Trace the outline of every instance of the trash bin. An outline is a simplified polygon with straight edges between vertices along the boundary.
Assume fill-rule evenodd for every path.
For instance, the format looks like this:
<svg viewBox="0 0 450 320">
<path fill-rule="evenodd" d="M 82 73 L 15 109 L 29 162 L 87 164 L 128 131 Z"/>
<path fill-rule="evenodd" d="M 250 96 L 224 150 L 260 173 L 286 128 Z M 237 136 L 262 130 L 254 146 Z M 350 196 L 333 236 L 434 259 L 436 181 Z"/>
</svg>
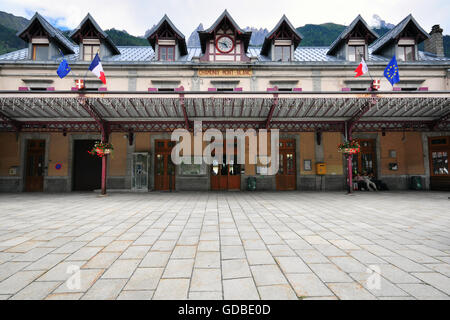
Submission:
<svg viewBox="0 0 450 320">
<path fill-rule="evenodd" d="M 250 191 L 255 191 L 256 189 L 256 178 L 254 177 L 248 177 L 247 180 L 247 190 Z"/>
<path fill-rule="evenodd" d="M 422 177 L 418 176 L 412 176 L 410 182 L 410 189 L 413 190 L 422 190 L 423 188 L 422 181 Z"/>
</svg>

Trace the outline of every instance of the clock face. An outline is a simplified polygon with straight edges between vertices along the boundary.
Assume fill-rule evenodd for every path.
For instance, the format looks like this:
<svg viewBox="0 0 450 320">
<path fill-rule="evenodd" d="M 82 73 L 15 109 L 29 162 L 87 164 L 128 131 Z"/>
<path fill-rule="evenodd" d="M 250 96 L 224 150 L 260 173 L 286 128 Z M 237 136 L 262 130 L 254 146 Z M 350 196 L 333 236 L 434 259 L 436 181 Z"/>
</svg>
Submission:
<svg viewBox="0 0 450 320">
<path fill-rule="evenodd" d="M 225 35 L 218 38 L 216 43 L 216 47 L 220 52 L 224 53 L 228 53 L 232 51 L 234 47 L 234 42 L 232 38 L 228 36 Z"/>
</svg>

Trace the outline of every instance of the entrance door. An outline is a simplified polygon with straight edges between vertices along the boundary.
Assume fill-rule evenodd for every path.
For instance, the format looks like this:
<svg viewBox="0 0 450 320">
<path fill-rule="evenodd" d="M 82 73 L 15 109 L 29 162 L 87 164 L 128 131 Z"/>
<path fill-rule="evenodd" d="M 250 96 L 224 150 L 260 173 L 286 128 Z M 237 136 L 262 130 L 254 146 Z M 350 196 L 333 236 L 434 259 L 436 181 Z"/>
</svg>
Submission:
<svg viewBox="0 0 450 320">
<path fill-rule="evenodd" d="M 233 159 L 230 159 L 227 164 L 226 157 L 226 143 L 224 140 L 224 146 L 223 163 L 219 164 L 216 160 L 213 161 L 213 165 L 211 167 L 211 190 L 240 190 L 241 180 L 241 167 L 237 160 L 237 144 L 231 145 L 229 146 L 234 149 L 234 154 Z"/>
<path fill-rule="evenodd" d="M 28 192 L 43 192 L 43 186 L 45 170 L 45 140 L 28 140 L 27 145 L 26 169 L 25 190 Z"/>
<path fill-rule="evenodd" d="M 429 150 L 430 172 L 430 189 L 433 190 L 449 191 L 450 189 L 449 156 L 450 158 L 450 136 L 444 136 L 440 137 L 429 137 Z"/>
<path fill-rule="evenodd" d="M 74 153 L 73 176 L 73 190 L 78 191 L 92 191 L 101 188 L 101 158 L 96 156 L 91 155 L 87 152 L 93 148 L 96 140 L 74 140 Z"/>
<path fill-rule="evenodd" d="M 352 160 L 352 166 L 354 174 L 360 173 L 361 174 L 373 174 L 375 177 L 377 172 L 376 167 L 376 158 L 375 139 L 358 139 L 360 146 L 360 153 L 353 155 Z"/>
<path fill-rule="evenodd" d="M 155 143 L 155 190 L 161 190 L 166 191 L 175 189 L 175 166 L 171 158 L 172 149 L 176 142 L 169 140 L 156 140 Z"/>
<path fill-rule="evenodd" d="M 296 166 L 295 139 L 281 139 L 279 146 L 279 168 L 278 172 L 276 176 L 276 186 L 277 190 L 287 191 L 288 190 L 296 190 Z"/>
</svg>

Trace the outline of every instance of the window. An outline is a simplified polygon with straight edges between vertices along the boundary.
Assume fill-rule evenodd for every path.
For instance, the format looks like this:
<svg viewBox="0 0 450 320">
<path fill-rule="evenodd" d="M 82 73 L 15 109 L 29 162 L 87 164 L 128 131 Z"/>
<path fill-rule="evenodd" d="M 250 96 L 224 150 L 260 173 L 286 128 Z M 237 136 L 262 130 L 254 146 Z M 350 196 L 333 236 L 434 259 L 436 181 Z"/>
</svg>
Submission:
<svg viewBox="0 0 450 320">
<path fill-rule="evenodd" d="M 407 46 L 398 46 L 397 55 L 398 60 L 401 61 L 414 61 L 415 59 L 415 48 L 413 45 L 409 45 Z"/>
<path fill-rule="evenodd" d="M 158 91 L 169 92 L 173 92 L 176 90 L 173 88 L 158 88 Z"/>
<path fill-rule="evenodd" d="M 291 61 L 291 46 L 275 46 L 274 55 L 274 61 L 284 62 Z"/>
<path fill-rule="evenodd" d="M 349 46 L 348 49 L 348 60 L 350 61 L 359 62 L 357 63 L 361 62 L 361 58 L 365 58 L 365 46 Z"/>
<path fill-rule="evenodd" d="M 49 59 L 48 54 L 49 56 L 49 48 L 48 44 L 33 44 L 33 60 L 44 60 L 44 61 Z"/>
<path fill-rule="evenodd" d="M 97 52 L 99 52 L 100 48 L 100 46 L 98 45 L 84 44 L 83 47 L 83 53 L 84 55 L 83 60 L 86 61 L 92 61 L 94 58 Z"/>
<path fill-rule="evenodd" d="M 161 46 L 160 44 L 159 49 L 159 60 L 162 61 L 174 61 L 174 57 L 175 47 L 173 46 Z"/>
</svg>

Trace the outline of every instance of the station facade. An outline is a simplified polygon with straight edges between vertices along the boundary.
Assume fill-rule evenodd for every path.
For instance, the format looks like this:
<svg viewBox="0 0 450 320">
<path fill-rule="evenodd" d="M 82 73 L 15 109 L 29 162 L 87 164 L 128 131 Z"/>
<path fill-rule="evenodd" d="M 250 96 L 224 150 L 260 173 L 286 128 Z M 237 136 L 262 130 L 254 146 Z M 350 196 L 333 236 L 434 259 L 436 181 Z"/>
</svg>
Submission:
<svg viewBox="0 0 450 320">
<path fill-rule="evenodd" d="M 428 34 L 410 14 L 384 36 L 378 36 L 359 15 L 329 47 L 300 47 L 303 37 L 285 16 L 274 26 L 261 47 L 250 47 L 251 33 L 240 28 L 226 10 L 209 29 L 199 31 L 200 47 L 188 47 L 184 36 L 166 15 L 146 35 L 150 45 L 143 47 L 116 46 L 89 13 L 68 38 L 37 13 L 18 35 L 28 43 L 28 48 L 0 56 L 0 192 L 36 191 L 53 192 L 85 191 L 103 188 L 140 191 L 163 190 L 246 190 L 248 177 L 256 177 L 256 190 L 344 190 L 349 183 L 348 174 L 372 174 L 392 190 L 409 189 L 412 177 L 420 177 L 423 189 L 450 190 L 448 159 L 450 148 L 450 59 L 444 57 L 442 31 L 437 24 Z M 279 130 L 279 169 L 277 175 L 266 175 L 267 167 L 259 163 L 253 164 L 246 158 L 246 164 L 174 164 L 170 155 L 175 142 L 170 140 L 173 130 L 183 128 L 193 132 L 195 121 L 202 121 L 202 130 L 213 128 L 223 131 L 230 129 Z M 397 57 L 401 81 L 393 87 L 383 76 L 384 69 L 395 53 Z M 349 161 L 336 147 L 347 139 L 359 139 L 362 151 Z M 106 86 L 86 69 L 98 51 L 108 80 Z M 101 159 L 87 153 L 98 140 L 109 141 L 114 147 L 113 154 Z M 73 70 L 62 80 L 55 74 L 61 59 L 61 51 Z M 355 79 L 354 72 L 363 57 L 371 73 Z M 381 79 L 379 91 L 371 89 L 372 79 Z M 84 79 L 84 88 L 80 89 L 75 85 L 78 79 Z M 224 147 L 236 148 L 235 143 L 226 142 Z M 425 52 L 417 49 L 423 41 Z M 317 164 L 326 169 L 319 172 Z"/>
</svg>

